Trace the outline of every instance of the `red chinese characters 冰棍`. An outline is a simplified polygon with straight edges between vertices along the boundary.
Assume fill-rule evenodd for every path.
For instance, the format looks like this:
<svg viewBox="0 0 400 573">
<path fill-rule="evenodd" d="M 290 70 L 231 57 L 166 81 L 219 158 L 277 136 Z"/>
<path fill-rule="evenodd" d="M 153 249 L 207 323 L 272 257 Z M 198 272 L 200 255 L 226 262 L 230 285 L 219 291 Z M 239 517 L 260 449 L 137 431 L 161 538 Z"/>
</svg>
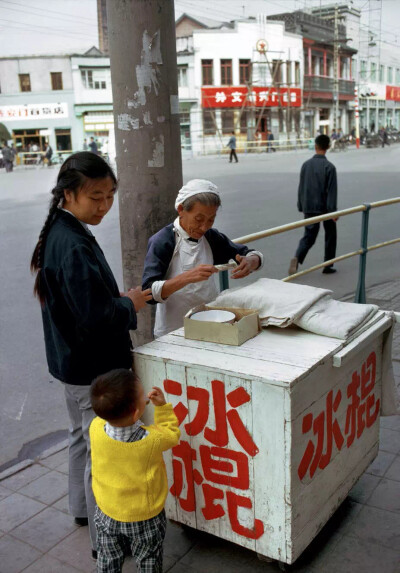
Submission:
<svg viewBox="0 0 400 573">
<path fill-rule="evenodd" d="M 236 533 L 250 539 L 257 539 L 265 532 L 262 520 L 254 519 L 253 527 L 249 528 L 240 523 L 238 516 L 238 508 L 252 509 L 253 505 L 251 499 L 244 494 L 250 487 L 249 466 L 249 458 L 257 455 L 258 449 L 247 429 L 243 423 L 237 410 L 242 405 L 250 401 L 250 397 L 244 388 L 239 387 L 226 394 L 224 382 L 214 379 L 211 383 L 212 403 L 215 419 L 215 429 L 207 426 L 210 409 L 210 393 L 207 389 L 187 386 L 187 400 L 197 402 L 196 412 L 192 420 L 183 426 L 187 436 L 203 435 L 205 441 L 197 450 L 190 445 L 189 441 L 184 439 L 172 450 L 173 456 L 172 462 L 174 481 L 170 491 L 178 500 L 181 508 L 185 511 L 192 512 L 196 510 L 195 486 L 201 487 L 204 500 L 204 504 L 201 510 L 205 520 L 221 519 L 227 513 L 231 528 Z M 164 388 L 167 393 L 177 396 L 182 396 L 182 384 L 172 380 L 164 380 Z M 188 408 L 180 401 L 174 409 L 181 426 L 188 414 Z M 229 427 L 243 450 L 239 451 L 227 447 L 229 442 Z M 200 462 L 202 473 L 192 467 L 195 460 Z M 232 488 L 243 491 L 242 495 L 226 488 Z M 184 488 L 186 493 L 184 498 L 182 495 Z"/>
<path fill-rule="evenodd" d="M 302 435 L 313 433 L 308 442 L 297 470 L 298 476 L 302 481 L 308 471 L 312 479 L 318 467 L 322 471 L 331 462 L 334 442 L 339 451 L 345 446 L 349 449 L 356 439 L 360 438 L 366 428 L 370 428 L 378 418 L 380 406 L 380 399 L 376 397 L 374 392 L 376 377 L 376 352 L 371 352 L 366 360 L 362 365 L 360 370 L 355 370 L 352 374 L 351 382 L 346 387 L 346 412 L 344 429 L 340 427 L 335 415 L 342 401 L 342 393 L 340 389 L 336 391 L 330 390 L 326 397 L 325 409 L 315 415 L 309 412 L 302 417 Z"/>
</svg>

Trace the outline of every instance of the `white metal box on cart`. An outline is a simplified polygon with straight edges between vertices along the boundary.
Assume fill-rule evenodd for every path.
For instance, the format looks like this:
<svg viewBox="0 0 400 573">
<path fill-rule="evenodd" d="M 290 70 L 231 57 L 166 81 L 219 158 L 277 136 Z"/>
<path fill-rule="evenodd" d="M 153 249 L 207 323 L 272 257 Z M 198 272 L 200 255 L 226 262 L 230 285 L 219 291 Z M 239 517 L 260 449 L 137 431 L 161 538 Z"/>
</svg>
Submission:
<svg viewBox="0 0 400 573">
<path fill-rule="evenodd" d="M 353 485 L 377 454 L 379 437 L 379 413 L 381 394 L 383 335 L 391 327 L 391 320 L 381 311 L 367 329 L 350 343 L 310 333 L 294 327 L 283 329 L 271 327 L 239 347 L 184 339 L 183 328 L 160 338 L 135 350 L 135 367 L 147 390 L 155 385 L 163 388 L 180 421 L 181 435 L 180 443 L 165 455 L 170 488 L 166 508 L 169 518 L 244 546 L 262 555 L 292 564 L 312 540 L 346 496 Z"/>
</svg>

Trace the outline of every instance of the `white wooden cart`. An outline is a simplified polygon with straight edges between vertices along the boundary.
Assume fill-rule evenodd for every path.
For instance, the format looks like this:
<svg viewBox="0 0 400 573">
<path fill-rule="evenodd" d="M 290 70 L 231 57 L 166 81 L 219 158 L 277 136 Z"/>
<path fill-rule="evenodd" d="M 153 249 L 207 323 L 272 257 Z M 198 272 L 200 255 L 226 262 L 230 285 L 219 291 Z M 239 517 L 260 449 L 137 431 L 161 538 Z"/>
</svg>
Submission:
<svg viewBox="0 0 400 573">
<path fill-rule="evenodd" d="M 166 509 L 169 518 L 228 540 L 283 563 L 293 563 L 313 539 L 347 495 L 352 486 L 378 453 L 383 337 L 392 321 L 381 311 L 359 336 L 346 344 L 337 339 L 320 336 L 293 327 L 285 329 L 269 328 L 239 347 L 184 339 L 183 328 L 135 350 L 135 367 L 147 390 L 154 385 L 162 386 L 180 421 L 181 437 L 180 444 L 165 456 L 170 486 Z"/>
</svg>

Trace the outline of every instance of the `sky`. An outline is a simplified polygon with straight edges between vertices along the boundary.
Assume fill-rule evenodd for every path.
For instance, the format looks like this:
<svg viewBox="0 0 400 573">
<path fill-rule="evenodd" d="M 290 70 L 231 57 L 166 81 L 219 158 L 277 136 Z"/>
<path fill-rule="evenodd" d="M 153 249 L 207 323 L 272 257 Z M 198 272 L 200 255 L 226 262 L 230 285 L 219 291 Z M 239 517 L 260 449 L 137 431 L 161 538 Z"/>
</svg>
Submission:
<svg viewBox="0 0 400 573">
<path fill-rule="evenodd" d="M 83 53 L 94 45 L 98 46 L 97 15 L 97 0 L 0 0 L 0 57 L 19 55 Z M 184 12 L 200 17 L 205 17 L 223 21 L 227 21 L 245 16 L 255 16 L 260 13 L 269 14 L 334 4 L 334 0 L 175 0 L 175 11 L 177 19 Z M 382 17 L 381 22 L 382 34 L 389 46 L 392 44 L 400 46 L 400 0 L 353 0 L 352 5 L 356 8 L 361 9 L 364 22 L 368 23 L 370 16 L 375 25 L 379 21 L 380 9 Z"/>
</svg>

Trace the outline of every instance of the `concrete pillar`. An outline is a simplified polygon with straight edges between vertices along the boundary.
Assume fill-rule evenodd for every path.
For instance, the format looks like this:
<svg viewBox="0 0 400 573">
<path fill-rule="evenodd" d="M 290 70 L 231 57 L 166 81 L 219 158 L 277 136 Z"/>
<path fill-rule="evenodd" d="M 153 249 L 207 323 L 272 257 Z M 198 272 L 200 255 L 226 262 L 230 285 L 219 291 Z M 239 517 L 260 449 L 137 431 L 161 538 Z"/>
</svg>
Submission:
<svg viewBox="0 0 400 573">
<path fill-rule="evenodd" d="M 175 218 L 174 202 L 178 191 L 182 184 L 182 174 L 175 32 L 174 3 L 170 0 L 107 0 L 110 57 L 113 95 L 119 192 L 122 257 L 125 290 L 141 284 L 143 265 L 149 237 Z M 141 310 L 135 335 L 135 344 L 141 344 L 152 339 L 151 308 L 147 305 L 146 309 Z"/>
</svg>

